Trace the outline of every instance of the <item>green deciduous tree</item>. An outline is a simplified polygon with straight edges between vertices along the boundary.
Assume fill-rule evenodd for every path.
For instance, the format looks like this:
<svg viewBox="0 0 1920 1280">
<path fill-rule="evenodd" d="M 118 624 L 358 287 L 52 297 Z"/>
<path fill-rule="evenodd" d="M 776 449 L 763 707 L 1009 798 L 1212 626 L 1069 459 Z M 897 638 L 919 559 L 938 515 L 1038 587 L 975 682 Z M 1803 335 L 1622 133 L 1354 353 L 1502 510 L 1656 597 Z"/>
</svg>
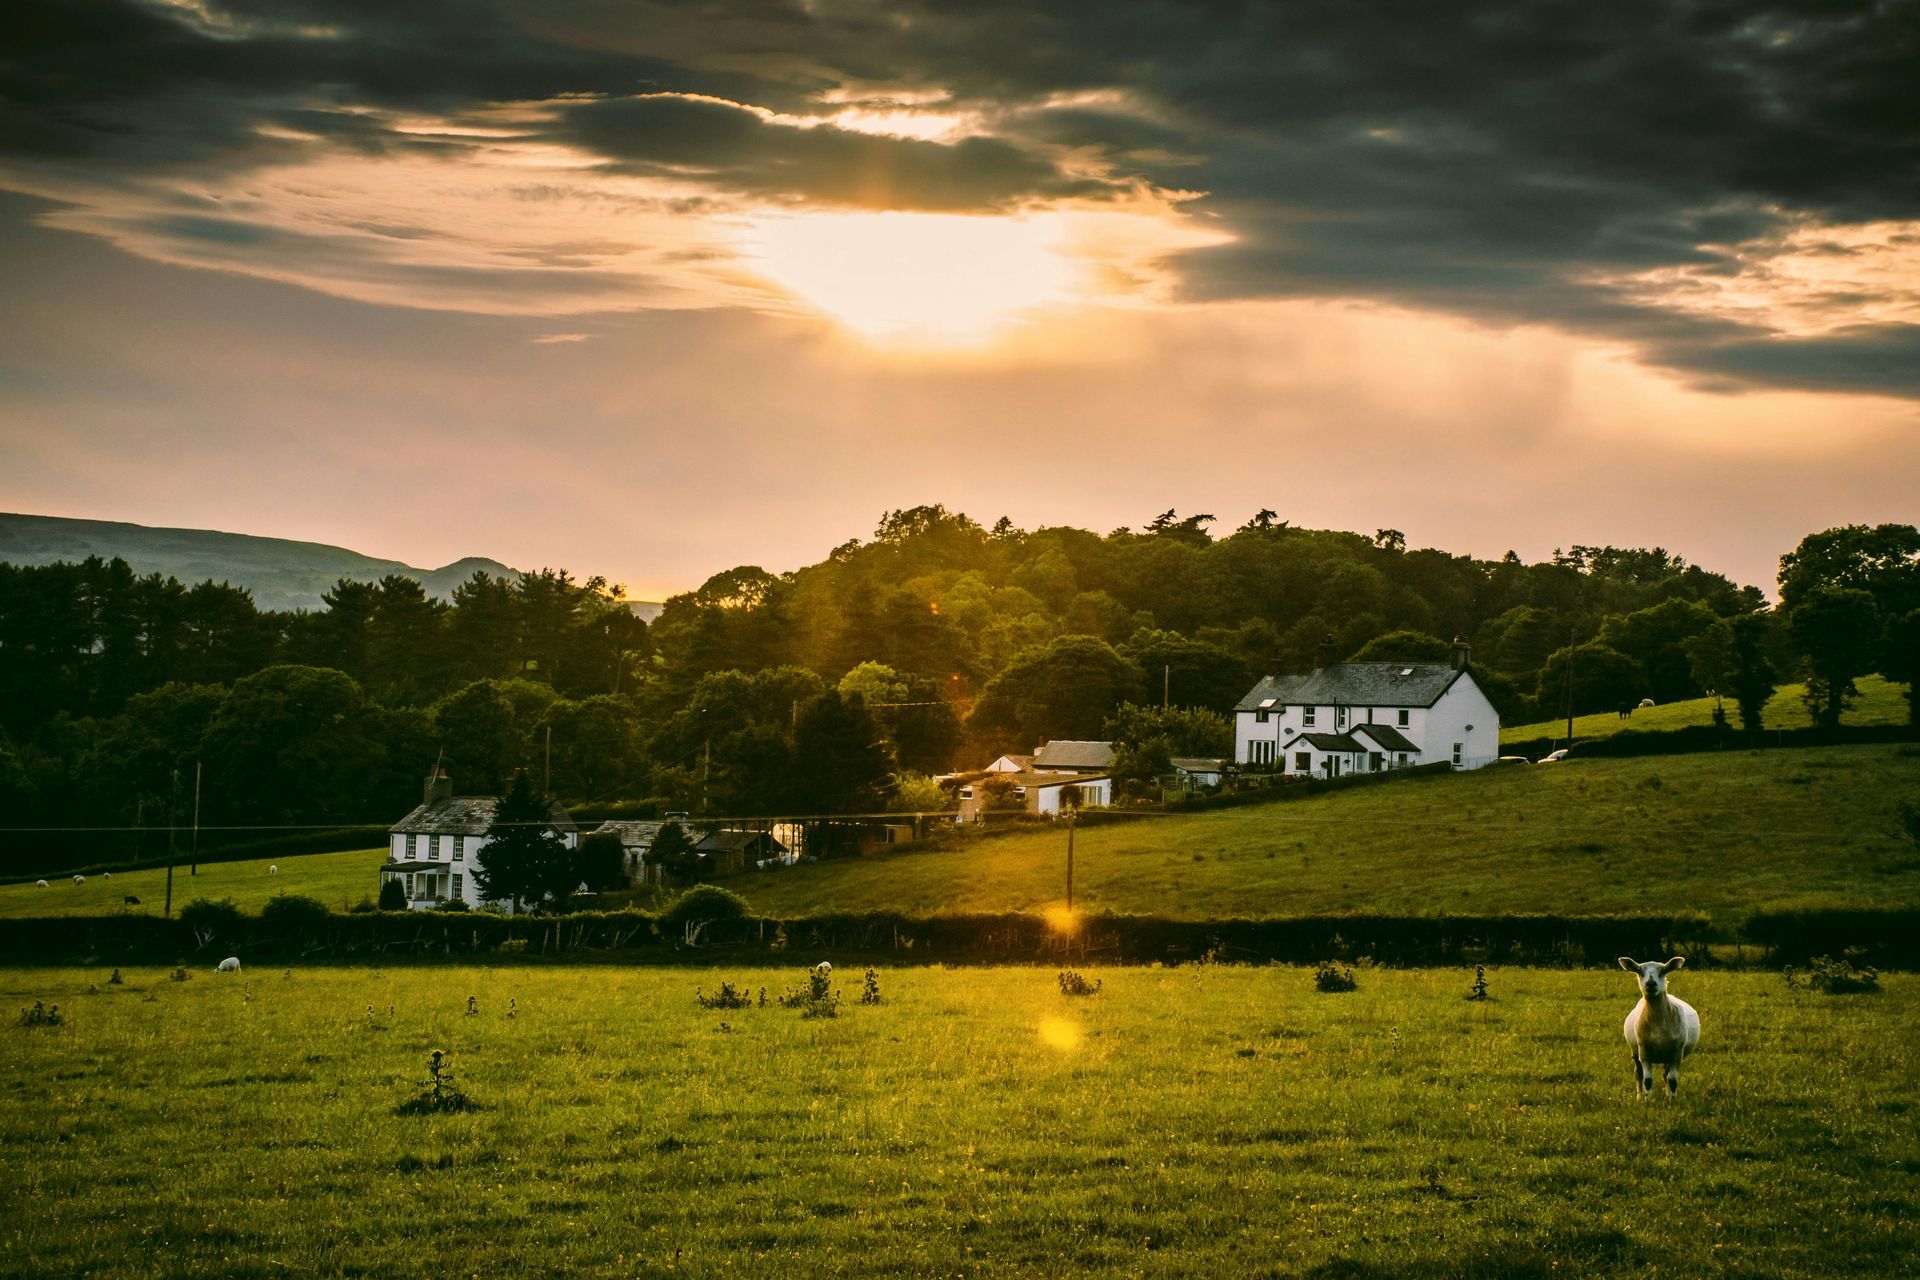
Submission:
<svg viewBox="0 0 1920 1280">
<path fill-rule="evenodd" d="M 1805 701 L 1819 726 L 1835 728 L 1856 693 L 1855 678 L 1874 670 L 1882 639 L 1880 613 L 1871 594 L 1858 588 L 1818 587 L 1802 592 L 1788 612 L 1788 628 L 1794 644 L 1809 664 Z"/>
<path fill-rule="evenodd" d="M 518 906 L 537 905 L 571 892 L 579 880 L 575 860 L 559 832 L 551 824 L 551 802 L 536 791 L 525 773 L 515 775 L 499 801 L 479 860 L 472 873 L 482 899 L 507 900 Z"/>
<path fill-rule="evenodd" d="M 1889 623 L 1883 648 L 1880 671 L 1890 681 L 1906 685 L 1910 724 L 1920 727 L 1920 609 L 1916 609 Z"/>
</svg>

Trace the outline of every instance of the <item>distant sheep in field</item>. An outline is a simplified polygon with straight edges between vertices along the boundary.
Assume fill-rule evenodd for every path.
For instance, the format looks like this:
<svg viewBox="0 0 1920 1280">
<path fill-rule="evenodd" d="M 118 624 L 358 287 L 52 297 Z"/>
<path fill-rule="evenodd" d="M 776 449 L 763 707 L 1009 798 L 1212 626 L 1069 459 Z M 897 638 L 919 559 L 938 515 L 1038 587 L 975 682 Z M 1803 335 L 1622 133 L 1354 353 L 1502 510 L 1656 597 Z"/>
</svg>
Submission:
<svg viewBox="0 0 1920 1280">
<path fill-rule="evenodd" d="M 81 885 L 85 883 L 86 879 L 85 875 L 81 874 L 75 874 L 73 877 L 73 883 L 76 885 Z"/>
<path fill-rule="evenodd" d="M 40 879 L 36 881 L 36 887 L 41 888 L 49 888 L 49 882 L 44 879 Z"/>
<path fill-rule="evenodd" d="M 1684 957 L 1674 957 L 1663 964 L 1659 962 L 1640 963 L 1622 955 L 1618 961 L 1621 968 L 1635 974 L 1643 997 L 1623 1022 L 1623 1034 L 1630 1047 L 1638 1095 L 1644 1099 L 1653 1091 L 1653 1065 L 1662 1065 L 1670 1096 L 1677 1093 L 1679 1065 L 1697 1047 L 1700 1031 L 1698 1014 L 1689 1004 L 1667 994 L 1667 973 L 1685 966 Z"/>
<path fill-rule="evenodd" d="M 221 960 L 217 966 L 217 972 L 223 973 L 238 972 L 241 968 L 241 961 L 236 957 L 231 956 Z"/>
<path fill-rule="evenodd" d="M 279 870 L 276 864 L 270 864 L 268 870 L 270 875 L 275 875 L 279 874 Z"/>
<path fill-rule="evenodd" d="M 1653 708 L 1656 704 L 1652 698 L 1648 697 L 1642 699 L 1638 705 L 1640 709 Z"/>
<path fill-rule="evenodd" d="M 832 971 L 832 966 L 830 962 L 822 961 L 813 967 L 812 972 L 819 977 L 830 978 Z"/>
<path fill-rule="evenodd" d="M 123 905 L 134 906 L 141 905 L 141 901 L 137 896 L 131 895 L 127 895 L 123 897 Z"/>
<path fill-rule="evenodd" d="M 107 871 L 102 873 L 103 879 L 110 880 L 111 878 L 111 872 Z"/>
</svg>

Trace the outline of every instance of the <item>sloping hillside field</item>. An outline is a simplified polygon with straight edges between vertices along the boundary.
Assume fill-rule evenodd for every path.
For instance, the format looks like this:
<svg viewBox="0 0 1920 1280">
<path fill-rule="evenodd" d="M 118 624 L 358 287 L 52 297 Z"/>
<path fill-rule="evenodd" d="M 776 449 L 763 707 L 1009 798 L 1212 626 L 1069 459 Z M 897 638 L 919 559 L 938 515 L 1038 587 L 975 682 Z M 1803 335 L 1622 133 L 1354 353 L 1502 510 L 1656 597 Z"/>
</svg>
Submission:
<svg viewBox="0 0 1920 1280">
<path fill-rule="evenodd" d="M 1323 995 L 1302 968 L 1101 969 L 1097 994 L 1069 999 L 1044 969 L 888 970 L 875 974 L 883 1004 L 859 1005 L 860 974 L 836 974 L 845 1001 L 830 1019 L 783 1007 L 699 1008 L 724 978 L 777 995 L 815 955 L 782 972 L 538 968 L 253 971 L 170 980 L 166 972 L 0 970 L 6 1008 L 57 1002 L 63 1024 L 0 1031 L 0 1240 L 7 1274 L 26 1276 L 452 1275 L 1418 1277 L 1682 1276 L 1885 1277 L 1909 1273 L 1920 1246 L 1920 1171 L 1911 1128 L 1920 1100 L 1920 981 L 1896 974 L 1879 996 L 1830 997 L 1787 988 L 1778 975 L 1680 971 L 1673 990 L 1698 1006 L 1706 1030 L 1675 1099 L 1635 1100 L 1619 1025 L 1636 992 L 1619 971 L 1493 971 L 1489 1002 L 1464 1001 L 1470 972 L 1360 970 L 1358 991 Z M 405 1115 L 437 1047 L 474 1110 Z"/>
<path fill-rule="evenodd" d="M 1075 835 L 1075 905 L 1087 909 L 1193 918 L 1363 912 L 1429 914 L 1702 911 L 1729 925 L 1762 908 L 1920 904 L 1920 852 L 1901 830 L 1895 811 L 1902 798 L 1920 799 L 1920 747 L 1856 746 L 1789 751 L 1712 753 L 1490 768 L 1471 774 L 1400 780 L 1297 801 L 1084 826 Z M 1064 899 L 1066 831 L 1051 827 L 951 845 L 808 865 L 729 880 L 763 914 L 783 916 L 888 909 L 910 912 L 1040 910 Z"/>
</svg>

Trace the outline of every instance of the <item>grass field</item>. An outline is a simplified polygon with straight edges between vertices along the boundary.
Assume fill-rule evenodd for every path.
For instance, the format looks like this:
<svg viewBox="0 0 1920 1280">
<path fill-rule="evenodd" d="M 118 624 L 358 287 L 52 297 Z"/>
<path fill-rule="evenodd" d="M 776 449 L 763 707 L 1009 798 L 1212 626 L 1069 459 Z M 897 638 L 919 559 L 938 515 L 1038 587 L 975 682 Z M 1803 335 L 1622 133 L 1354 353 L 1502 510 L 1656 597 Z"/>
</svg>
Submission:
<svg viewBox="0 0 1920 1280">
<path fill-rule="evenodd" d="M 1075 841 L 1075 906 L 1193 918 L 1363 911 L 1397 913 L 1704 911 L 1729 924 L 1762 907 L 1890 905 L 1920 903 L 1920 853 L 1899 831 L 1894 811 L 1902 797 L 1920 797 L 1920 754 L 1894 746 L 1851 746 L 1788 752 L 1727 752 L 1488 769 L 1469 774 L 1399 781 L 1286 803 L 1083 827 Z M 983 911 L 1042 909 L 1064 898 L 1065 830 L 1047 829 L 933 849 L 914 849 L 727 880 L 764 915 L 804 915 L 836 910 Z"/>
<path fill-rule="evenodd" d="M 1610 736 L 1623 730 L 1660 731 L 1712 724 L 1714 698 L 1701 698 L 1637 710 L 1626 720 L 1614 712 L 1575 717 L 1574 730 L 1576 741 Z M 1875 675 L 1857 680 L 1860 696 L 1841 722 L 1850 725 L 1906 724 L 1909 716 L 1905 686 L 1890 683 Z M 1813 720 L 1802 702 L 1803 684 L 1780 686 L 1766 708 L 1763 719 L 1767 729 L 1793 729 L 1810 727 Z M 1501 727 L 1502 743 L 1565 737 L 1565 718 L 1559 720 Z M 1738 727 L 1738 709 L 1730 703 L 1725 708 L 1730 723 Z"/>
<path fill-rule="evenodd" d="M 1705 1034 L 1676 1100 L 1635 1101 L 1618 1026 L 1636 994 L 1622 972 L 1494 971 L 1492 1003 L 1465 1003 L 1466 973 L 1362 970 L 1357 993 L 1320 995 L 1305 969 L 1106 969 L 1095 997 L 1063 998 L 1047 970 L 886 970 L 883 1003 L 812 1021 L 781 1007 L 706 1012 L 692 998 L 724 975 L 779 990 L 809 957 L 783 973 L 537 968 L 207 972 L 180 983 L 144 969 L 114 988 L 95 970 L 0 970 L 8 1011 L 39 998 L 59 1003 L 66 1025 L 0 1031 L 0 1244 L 12 1276 L 524 1275 L 863 1276 L 982 1275 L 1424 1277 L 1672 1276 L 1883 1277 L 1908 1273 L 1920 1248 L 1920 1156 L 1911 1127 L 1920 1104 L 1920 979 L 1895 975 L 1880 996 L 1828 997 L 1788 989 L 1776 974 L 1680 973 L 1673 990 L 1700 1008 Z M 446 1049 L 478 1111 L 420 1118 L 397 1115 L 434 1047 Z"/>
<path fill-rule="evenodd" d="M 173 880 L 174 909 L 194 899 L 231 899 L 243 910 L 256 911 L 277 893 L 295 893 L 317 898 L 338 911 L 378 895 L 378 874 L 387 852 L 382 848 L 347 852 L 201 864 L 197 875 L 189 875 L 185 863 L 175 868 Z M 159 915 L 165 900 L 165 868 L 88 875 L 85 884 L 75 885 L 70 877 L 50 877 L 46 890 L 31 882 L 0 885 L 0 919 L 52 915 L 111 915 L 123 912 Z M 137 907 L 123 903 L 127 895 L 141 899 Z M 278 874 L 269 873 L 269 866 L 279 866 Z"/>
</svg>

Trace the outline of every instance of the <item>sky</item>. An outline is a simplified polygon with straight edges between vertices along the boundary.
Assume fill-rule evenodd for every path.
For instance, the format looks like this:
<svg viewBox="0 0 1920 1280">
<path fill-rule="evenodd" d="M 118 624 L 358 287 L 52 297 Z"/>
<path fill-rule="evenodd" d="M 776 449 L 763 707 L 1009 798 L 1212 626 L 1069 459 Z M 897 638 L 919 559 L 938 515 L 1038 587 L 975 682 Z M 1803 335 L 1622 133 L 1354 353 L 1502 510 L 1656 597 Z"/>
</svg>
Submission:
<svg viewBox="0 0 1920 1280">
<path fill-rule="evenodd" d="M 429 567 L 470 555 L 607 576 L 655 599 L 740 563 L 792 569 L 871 531 L 884 510 L 930 502 L 1023 526 L 1137 527 L 1165 509 L 1216 514 L 1223 533 L 1262 507 L 1307 527 L 1404 530 L 1411 544 L 1536 560 L 1573 543 L 1658 546 L 1769 589 L 1781 554 L 1817 528 L 1920 517 L 1920 2 L 1679 3 L 1010 3 L 1000 0 L 454 3 L 450 0 L 12 0 L 0 39 L 0 509 L 312 539 Z"/>
</svg>

